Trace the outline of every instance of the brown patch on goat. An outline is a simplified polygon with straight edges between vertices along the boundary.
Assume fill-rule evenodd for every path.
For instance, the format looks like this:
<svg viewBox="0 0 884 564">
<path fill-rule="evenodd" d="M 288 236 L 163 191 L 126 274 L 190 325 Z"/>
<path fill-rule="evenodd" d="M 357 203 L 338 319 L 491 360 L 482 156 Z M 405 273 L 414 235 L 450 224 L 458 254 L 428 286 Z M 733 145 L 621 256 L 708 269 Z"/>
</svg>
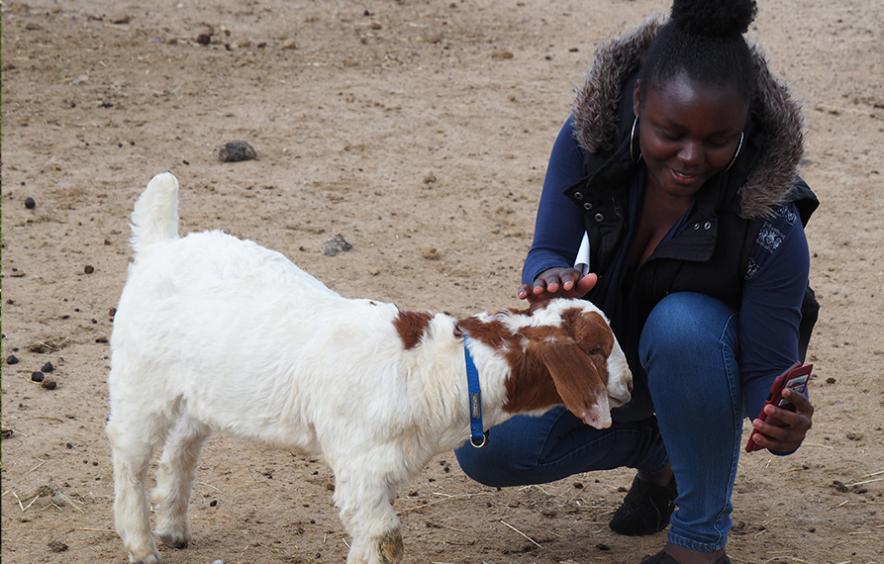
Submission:
<svg viewBox="0 0 884 564">
<path fill-rule="evenodd" d="M 562 312 L 563 325 L 570 333 L 574 339 L 585 351 L 590 352 L 596 349 L 607 358 L 611 354 L 614 344 L 614 335 L 610 328 L 601 315 L 595 312 L 586 312 L 578 308 L 570 308 Z"/>
<path fill-rule="evenodd" d="M 420 341 L 432 318 L 432 314 L 425 312 L 400 311 L 393 323 L 403 343 L 404 348 L 407 350 L 414 348 Z"/>
<path fill-rule="evenodd" d="M 500 321 L 494 320 L 487 322 L 481 321 L 475 317 L 470 317 L 457 322 L 456 329 L 462 333 L 466 333 L 472 338 L 488 346 L 501 351 L 506 343 L 507 345 L 514 337 L 513 333 Z"/>
<path fill-rule="evenodd" d="M 383 564 L 397 564 L 401 562 L 404 555 L 404 548 L 400 530 L 398 528 L 385 532 L 377 546 Z"/>
</svg>

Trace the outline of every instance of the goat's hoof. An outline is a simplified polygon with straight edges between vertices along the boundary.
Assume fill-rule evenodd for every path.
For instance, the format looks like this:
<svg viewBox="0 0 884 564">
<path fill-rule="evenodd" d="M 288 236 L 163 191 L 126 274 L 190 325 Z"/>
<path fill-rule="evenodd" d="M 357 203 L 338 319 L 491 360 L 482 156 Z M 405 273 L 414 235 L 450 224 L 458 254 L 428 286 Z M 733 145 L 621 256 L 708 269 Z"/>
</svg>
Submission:
<svg viewBox="0 0 884 564">
<path fill-rule="evenodd" d="M 158 533 L 157 538 L 166 546 L 171 548 L 180 549 L 187 548 L 190 540 L 189 536 L 184 534 L 168 533 Z"/>
<path fill-rule="evenodd" d="M 381 558 L 382 564 L 397 564 L 403 561 L 404 549 L 401 533 L 398 528 L 387 532 L 383 535 L 378 544 L 378 548 Z"/>
<path fill-rule="evenodd" d="M 160 564 L 160 557 L 158 552 L 154 550 L 149 554 L 143 558 L 137 559 L 131 554 L 129 554 L 129 562 L 132 564 Z"/>
</svg>

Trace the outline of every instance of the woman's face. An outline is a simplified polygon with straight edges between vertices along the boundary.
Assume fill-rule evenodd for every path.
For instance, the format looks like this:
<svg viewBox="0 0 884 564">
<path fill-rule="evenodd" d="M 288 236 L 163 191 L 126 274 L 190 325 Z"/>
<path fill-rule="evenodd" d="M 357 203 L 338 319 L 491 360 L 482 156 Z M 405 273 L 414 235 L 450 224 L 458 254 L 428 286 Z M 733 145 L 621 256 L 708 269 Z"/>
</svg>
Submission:
<svg viewBox="0 0 884 564">
<path fill-rule="evenodd" d="M 641 100 L 638 84 L 634 92 L 634 110 L 640 121 L 639 145 L 652 187 L 674 196 L 693 196 L 707 180 L 727 167 L 734 156 L 747 118 L 749 103 L 735 88 L 708 84 L 692 80 L 684 73 L 658 86 L 649 88 Z"/>
</svg>

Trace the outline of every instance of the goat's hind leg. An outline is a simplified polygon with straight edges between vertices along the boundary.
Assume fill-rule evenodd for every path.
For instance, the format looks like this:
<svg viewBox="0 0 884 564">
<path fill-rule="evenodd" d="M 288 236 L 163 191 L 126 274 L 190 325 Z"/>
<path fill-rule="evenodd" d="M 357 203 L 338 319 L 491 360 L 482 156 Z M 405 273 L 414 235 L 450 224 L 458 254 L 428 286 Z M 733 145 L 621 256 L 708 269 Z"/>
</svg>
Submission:
<svg viewBox="0 0 884 564">
<path fill-rule="evenodd" d="M 145 480 L 150 458 L 155 446 L 161 441 L 168 429 L 168 420 L 162 415 L 140 411 L 137 405 L 132 405 L 125 409 L 116 409 L 106 427 L 106 432 L 112 446 L 114 475 L 114 511 L 115 527 L 128 552 L 130 563 L 156 564 L 160 561 L 150 530 L 149 513 L 145 490 Z"/>
<path fill-rule="evenodd" d="M 156 488 L 152 491 L 152 500 L 155 505 L 157 520 L 156 536 L 166 545 L 178 549 L 187 547 L 191 537 L 188 509 L 197 461 L 203 444 L 210 431 L 205 425 L 186 415 L 180 415 L 167 439 L 158 467 Z"/>
</svg>

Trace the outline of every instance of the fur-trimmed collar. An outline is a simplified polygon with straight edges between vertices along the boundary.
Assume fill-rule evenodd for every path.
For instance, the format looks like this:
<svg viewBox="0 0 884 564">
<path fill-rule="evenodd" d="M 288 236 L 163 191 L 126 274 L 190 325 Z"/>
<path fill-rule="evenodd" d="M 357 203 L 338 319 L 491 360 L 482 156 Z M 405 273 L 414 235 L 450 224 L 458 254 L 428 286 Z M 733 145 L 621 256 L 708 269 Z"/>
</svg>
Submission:
<svg viewBox="0 0 884 564">
<path fill-rule="evenodd" d="M 798 173 L 798 166 L 803 154 L 803 119 L 799 105 L 792 97 L 787 86 L 771 73 L 764 57 L 757 46 L 751 46 L 755 67 L 757 87 L 750 111 L 754 122 L 759 125 L 755 144 L 760 148 L 754 163 L 749 163 L 749 172 L 745 182 L 739 189 L 741 216 L 751 218 L 768 216 L 779 205 L 788 200 L 789 191 Z M 622 93 L 623 83 L 638 70 L 642 55 L 665 22 L 661 17 L 652 17 L 628 34 L 611 40 L 599 46 L 582 86 L 578 90 L 573 109 L 575 137 L 582 148 L 591 153 L 612 151 L 620 142 L 622 134 L 620 103 L 631 100 L 631 93 Z"/>
</svg>

